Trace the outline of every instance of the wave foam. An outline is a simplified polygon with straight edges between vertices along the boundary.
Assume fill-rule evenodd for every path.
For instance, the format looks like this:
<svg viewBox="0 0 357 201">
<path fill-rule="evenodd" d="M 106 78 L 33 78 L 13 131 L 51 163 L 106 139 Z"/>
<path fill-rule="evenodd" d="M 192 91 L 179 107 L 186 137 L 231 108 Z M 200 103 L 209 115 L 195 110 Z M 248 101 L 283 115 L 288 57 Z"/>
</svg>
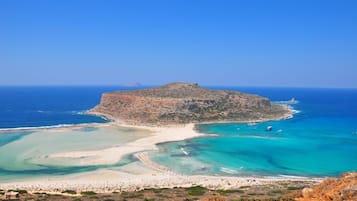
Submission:
<svg viewBox="0 0 357 201">
<path fill-rule="evenodd" d="M 8 128 L 0 128 L 0 131 L 10 131 L 27 130 L 32 130 L 49 129 L 56 128 L 69 127 L 77 125 L 75 124 L 57 124 L 59 125 L 43 126 L 39 126 L 35 127 L 37 126 L 31 127 L 24 127 Z"/>
<path fill-rule="evenodd" d="M 239 172 L 240 171 L 236 170 L 224 167 L 220 167 L 220 171 L 225 173 L 232 174 L 238 174 Z M 240 167 L 240 170 L 244 169 L 242 168 L 244 167 Z"/>
<path fill-rule="evenodd" d="M 274 101 L 274 103 L 283 104 L 290 105 L 294 105 L 299 103 L 299 101 L 294 99 L 293 97 L 293 99 L 286 101 L 287 100 L 283 101 Z"/>
<path fill-rule="evenodd" d="M 286 175 L 280 174 L 282 175 L 278 175 L 278 177 L 282 178 L 297 179 L 305 179 L 309 177 L 299 176 L 290 175 Z"/>
<path fill-rule="evenodd" d="M 26 111 L 29 112 L 35 112 L 45 114 L 65 114 L 80 115 L 89 115 L 85 113 L 88 111 L 84 110 L 79 110 L 81 111 L 76 110 L 64 111 L 60 111 L 44 110 L 38 110 L 34 111 Z"/>
</svg>

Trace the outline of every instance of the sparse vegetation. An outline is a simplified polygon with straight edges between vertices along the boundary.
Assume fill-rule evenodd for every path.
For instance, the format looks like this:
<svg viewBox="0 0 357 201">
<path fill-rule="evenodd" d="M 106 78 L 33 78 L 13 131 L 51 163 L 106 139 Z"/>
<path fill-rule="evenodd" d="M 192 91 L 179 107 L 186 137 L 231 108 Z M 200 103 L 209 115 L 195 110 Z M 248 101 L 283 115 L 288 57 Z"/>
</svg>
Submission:
<svg viewBox="0 0 357 201">
<path fill-rule="evenodd" d="M 207 189 L 201 186 L 194 186 L 192 187 L 191 187 L 187 189 L 188 191 L 188 195 L 195 196 L 201 196 L 205 194 L 205 192 Z"/>
<path fill-rule="evenodd" d="M 66 191 L 62 191 L 62 193 L 73 194 L 71 195 L 77 194 L 77 192 L 73 190 L 64 190 Z"/>
<path fill-rule="evenodd" d="M 273 190 L 269 193 L 276 194 L 280 194 L 285 193 L 281 190 Z"/>
<path fill-rule="evenodd" d="M 303 186 L 297 186 L 299 187 L 295 186 L 289 186 L 288 185 L 287 190 L 300 190 L 304 188 Z"/>
<path fill-rule="evenodd" d="M 236 190 L 217 190 L 218 193 L 222 195 L 225 195 L 235 193 L 244 193 L 244 190 L 234 189 Z"/>
<path fill-rule="evenodd" d="M 89 111 L 94 113 L 121 119 L 128 122 L 135 122 L 139 124 L 182 124 L 194 122 L 225 121 L 240 121 L 265 118 L 268 119 L 278 119 L 290 114 L 290 111 L 281 105 L 273 104 L 266 98 L 255 95 L 240 93 L 234 91 L 214 90 L 203 88 L 193 83 L 172 83 L 156 88 L 138 90 L 130 90 L 108 93 L 104 93 L 101 100 L 101 103 Z M 145 111 L 136 109 L 146 107 Z M 130 100 L 130 104 L 126 103 Z"/>
<path fill-rule="evenodd" d="M 122 195 L 126 198 L 132 198 L 130 199 L 137 198 L 142 198 L 143 196 L 143 194 L 137 192 L 134 192 L 130 193 L 126 193 Z"/>
<path fill-rule="evenodd" d="M 35 192 L 32 194 L 41 195 L 47 195 L 47 193 L 43 192 Z"/>
<path fill-rule="evenodd" d="M 82 195 L 90 196 L 97 195 L 97 193 L 93 191 L 82 191 L 81 194 Z"/>
<path fill-rule="evenodd" d="M 61 194 L 48 194 L 49 196 L 54 197 L 62 197 L 60 198 L 64 197 L 66 197 Z"/>
<path fill-rule="evenodd" d="M 310 186 L 315 183 L 301 182 L 290 182 L 287 184 L 277 182 L 273 184 L 244 186 L 234 189 L 228 189 L 211 190 L 198 185 L 187 188 L 182 188 L 178 187 L 170 189 L 166 188 L 151 188 L 130 192 L 119 192 L 115 190 L 111 193 L 97 193 L 93 191 L 76 191 L 72 189 L 68 189 L 61 192 L 62 194 L 48 194 L 40 192 L 20 194 L 20 200 L 34 200 L 43 201 L 47 200 L 56 201 L 91 201 L 95 200 L 108 201 L 118 200 L 123 201 L 148 201 L 183 200 L 189 201 L 200 200 L 208 201 L 216 198 L 222 200 L 235 200 L 239 201 L 244 200 L 260 200 L 264 201 L 279 200 L 292 200 L 293 197 L 298 197 L 299 189 Z M 17 189 L 12 191 L 21 192 L 25 192 Z M 73 195 L 79 196 L 81 197 L 73 197 Z M 7 190 L 0 192 L 7 192 Z"/>
</svg>

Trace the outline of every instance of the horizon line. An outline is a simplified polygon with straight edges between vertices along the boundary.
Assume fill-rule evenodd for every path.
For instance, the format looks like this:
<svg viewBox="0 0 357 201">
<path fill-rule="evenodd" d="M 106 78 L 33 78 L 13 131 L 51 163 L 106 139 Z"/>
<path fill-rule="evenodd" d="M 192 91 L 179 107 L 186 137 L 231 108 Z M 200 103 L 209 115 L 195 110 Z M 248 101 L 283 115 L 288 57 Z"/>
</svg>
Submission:
<svg viewBox="0 0 357 201">
<path fill-rule="evenodd" d="M 135 88 L 152 87 L 156 87 L 161 86 L 166 84 L 145 84 L 137 86 L 128 86 L 124 84 L 118 84 L 98 85 L 64 85 L 56 84 L 42 85 L 38 84 L 40 85 L 0 85 L 0 87 L 120 87 Z M 200 86 L 207 87 L 215 87 L 213 88 L 220 87 L 231 87 L 262 88 L 282 88 L 301 89 L 357 89 L 357 87 L 341 87 L 321 86 L 266 86 L 256 85 L 258 86 L 250 85 L 202 85 L 198 83 Z"/>
</svg>

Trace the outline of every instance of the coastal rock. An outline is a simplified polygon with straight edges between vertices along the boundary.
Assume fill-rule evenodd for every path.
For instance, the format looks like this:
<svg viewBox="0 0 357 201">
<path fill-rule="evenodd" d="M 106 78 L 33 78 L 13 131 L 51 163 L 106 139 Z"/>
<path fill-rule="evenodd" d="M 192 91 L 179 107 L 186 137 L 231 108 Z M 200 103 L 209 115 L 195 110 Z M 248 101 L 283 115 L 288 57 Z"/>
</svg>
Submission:
<svg viewBox="0 0 357 201">
<path fill-rule="evenodd" d="M 340 201 L 353 201 L 357 200 L 357 172 L 346 173 L 341 175 L 340 178 L 330 178 L 325 180 L 320 184 L 316 186 L 311 188 L 307 188 L 303 189 L 299 195 L 294 198 L 294 200 L 301 201 L 323 201 L 327 200 Z"/>
<path fill-rule="evenodd" d="M 99 105 L 92 109 L 90 113 L 104 116 L 111 119 L 123 121 L 130 124 L 178 124 L 207 122 L 230 121 L 257 121 L 284 118 L 292 114 L 286 106 L 277 104 L 273 104 L 266 98 L 255 95 L 223 90 L 211 90 L 203 88 L 194 83 L 172 83 L 160 87 L 140 90 L 122 91 L 103 94 Z"/>
</svg>

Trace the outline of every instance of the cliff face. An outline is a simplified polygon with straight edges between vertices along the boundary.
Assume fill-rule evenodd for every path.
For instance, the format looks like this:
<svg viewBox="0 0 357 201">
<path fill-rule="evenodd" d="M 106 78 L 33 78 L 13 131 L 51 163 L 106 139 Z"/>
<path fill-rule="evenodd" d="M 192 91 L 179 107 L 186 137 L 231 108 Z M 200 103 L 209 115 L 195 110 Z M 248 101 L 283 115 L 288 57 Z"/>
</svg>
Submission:
<svg viewBox="0 0 357 201">
<path fill-rule="evenodd" d="M 100 104 L 93 108 L 90 112 L 108 117 L 112 119 L 118 119 L 127 123 L 140 124 L 175 124 L 179 123 L 221 121 L 256 121 L 264 119 L 274 119 L 289 115 L 289 112 L 286 107 L 279 105 L 271 104 L 269 100 L 260 96 L 229 91 L 219 90 L 209 90 L 192 83 L 172 83 L 156 88 L 128 91 L 123 91 L 103 94 Z"/>
</svg>

